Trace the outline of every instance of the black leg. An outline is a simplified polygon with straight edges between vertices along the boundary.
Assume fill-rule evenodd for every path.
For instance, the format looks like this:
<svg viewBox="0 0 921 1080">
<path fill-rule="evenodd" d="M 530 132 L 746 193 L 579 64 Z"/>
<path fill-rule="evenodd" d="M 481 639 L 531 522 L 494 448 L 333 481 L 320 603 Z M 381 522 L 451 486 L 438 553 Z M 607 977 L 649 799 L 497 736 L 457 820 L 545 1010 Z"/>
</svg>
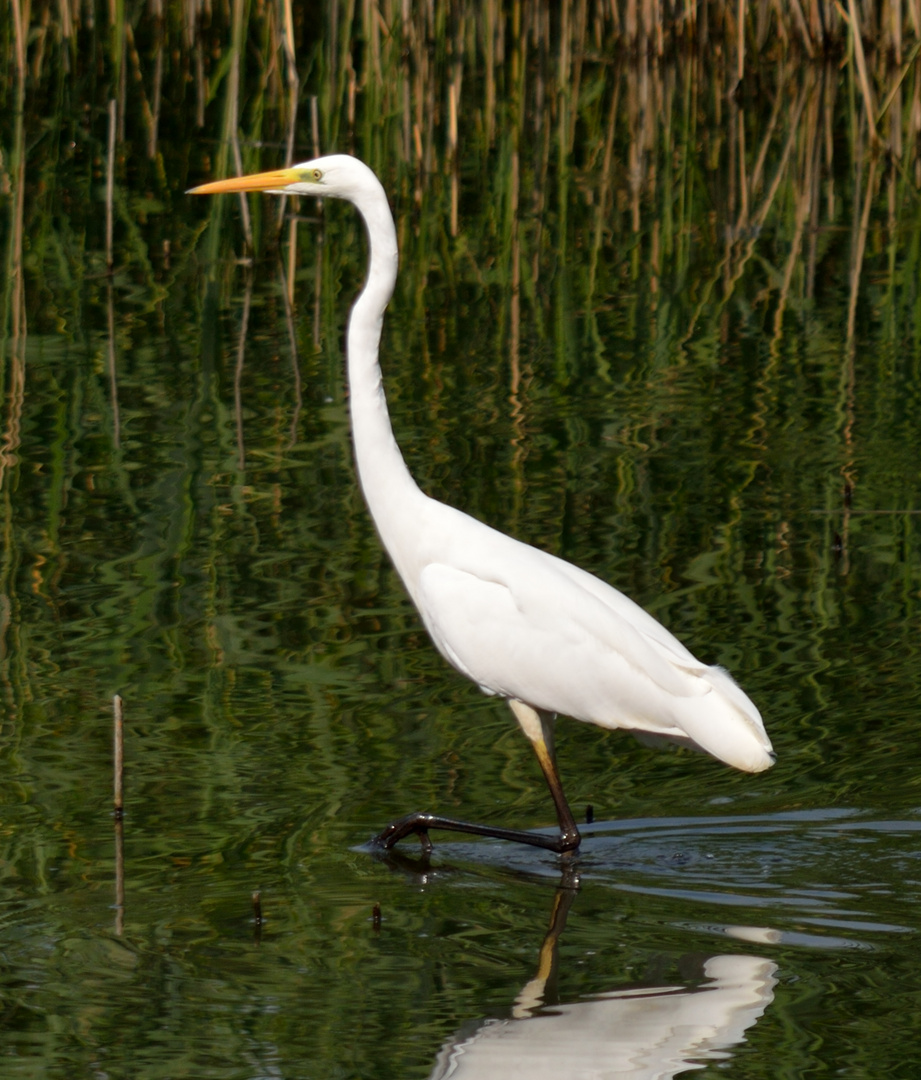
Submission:
<svg viewBox="0 0 921 1080">
<path fill-rule="evenodd" d="M 388 825 L 382 832 L 371 841 L 371 848 L 381 850 L 389 850 L 402 839 L 414 834 L 418 835 L 425 852 L 429 853 L 433 848 L 427 834 L 431 828 L 460 832 L 527 844 L 562 854 L 574 850 L 578 843 L 572 844 L 570 835 L 554 837 L 532 832 L 472 823 L 428 813 L 413 813 Z"/>
<path fill-rule="evenodd" d="M 526 844 L 561 854 L 571 853 L 579 847 L 581 838 L 574 818 L 564 795 L 555 762 L 553 739 L 553 718 L 517 700 L 509 700 L 510 705 L 523 730 L 531 741 L 555 804 L 560 832 L 557 838 L 523 830 L 516 830 L 471 823 L 427 813 L 414 813 L 392 823 L 371 841 L 371 847 L 378 850 L 390 850 L 401 840 L 413 834 L 418 835 L 425 854 L 431 853 L 432 847 L 428 834 L 430 829 L 439 829 L 483 836 Z"/>
</svg>

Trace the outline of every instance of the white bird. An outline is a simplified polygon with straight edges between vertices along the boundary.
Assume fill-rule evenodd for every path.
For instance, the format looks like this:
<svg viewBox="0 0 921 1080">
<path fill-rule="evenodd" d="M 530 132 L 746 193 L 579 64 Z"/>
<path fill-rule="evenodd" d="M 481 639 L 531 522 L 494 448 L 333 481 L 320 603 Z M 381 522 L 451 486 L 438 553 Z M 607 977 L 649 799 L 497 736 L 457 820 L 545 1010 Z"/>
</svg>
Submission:
<svg viewBox="0 0 921 1080">
<path fill-rule="evenodd" d="M 700 749 L 741 770 L 757 773 L 773 765 L 772 747 L 757 708 L 723 668 L 702 664 L 661 624 L 618 590 L 569 563 L 514 539 L 424 494 L 413 480 L 394 437 L 382 383 L 379 352 L 384 313 L 394 291 L 398 267 L 397 236 L 386 193 L 373 171 L 353 156 L 330 155 L 280 170 L 209 183 L 191 190 L 198 195 L 250 191 L 344 199 L 353 204 L 363 218 L 369 242 L 368 276 L 349 317 L 346 353 L 355 459 L 360 483 L 379 535 L 440 654 L 486 693 L 505 698 L 535 751 L 556 805 L 559 836 L 478 825 L 430 814 L 412 814 L 390 825 L 372 843 L 386 849 L 414 832 L 429 851 L 428 829 L 443 828 L 519 841 L 566 854 L 579 847 L 580 834 L 561 787 L 555 760 L 553 733 L 557 713 L 607 728 L 628 730 L 653 741 L 664 740 Z"/>
</svg>

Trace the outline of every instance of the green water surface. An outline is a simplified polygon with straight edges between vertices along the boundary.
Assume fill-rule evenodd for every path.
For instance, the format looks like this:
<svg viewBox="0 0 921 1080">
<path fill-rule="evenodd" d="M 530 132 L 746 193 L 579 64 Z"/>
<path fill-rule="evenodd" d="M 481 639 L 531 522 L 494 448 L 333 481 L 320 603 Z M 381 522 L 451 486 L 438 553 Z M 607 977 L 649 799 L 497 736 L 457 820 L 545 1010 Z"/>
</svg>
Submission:
<svg viewBox="0 0 921 1080">
<path fill-rule="evenodd" d="M 70 76 L 31 82 L 19 114 L 11 82 L 3 124 L 5 285 L 0 623 L 0 1072 L 4 1077 L 391 1078 L 491 1074 L 488 1021 L 510 1020 L 504 1038 L 540 1048 L 560 1078 L 594 1045 L 609 1064 L 645 1038 L 644 1075 L 673 1076 L 684 1060 L 704 1065 L 699 1075 L 911 1077 L 921 1041 L 921 326 L 919 205 L 912 173 L 864 157 L 855 103 L 838 68 L 792 72 L 739 111 L 708 85 L 729 76 L 707 56 L 650 70 L 586 60 L 573 103 L 504 99 L 489 143 L 473 58 L 461 122 L 457 236 L 450 230 L 451 167 L 438 148 L 428 166 L 404 154 L 402 115 L 385 112 L 366 86 L 351 132 L 327 95 L 321 49 L 305 88 L 321 95 L 323 149 L 356 150 L 382 173 L 398 220 L 404 268 L 385 328 L 382 360 L 397 439 L 425 491 L 601 575 L 649 609 L 703 659 L 728 666 L 761 709 L 779 759 L 770 772 L 748 777 L 693 753 L 646 749 L 624 735 L 561 721 L 559 763 L 572 807 L 595 809 L 576 863 L 506 844 L 438 836 L 430 863 L 409 842 L 399 859 L 374 858 L 361 846 L 390 819 L 418 808 L 523 828 L 550 827 L 554 813 L 536 765 L 507 708 L 466 684 L 436 654 L 378 542 L 353 476 L 342 353 L 343 323 L 365 265 L 361 227 L 348 205 L 300 205 L 291 320 L 286 313 L 288 226 L 276 245 L 275 201 L 252 200 L 255 253 L 246 252 L 238 201 L 187 199 L 183 188 L 210 178 L 222 149 L 224 82 L 198 130 L 178 72 L 168 84 L 157 157 L 147 160 L 137 99 L 117 151 L 114 273 L 105 271 L 106 87 L 83 53 Z M 112 813 L 112 696 L 125 699 L 124 906 L 116 905 L 116 829 Z M 283 164 L 283 146 L 260 139 L 275 121 L 250 90 L 240 125 L 248 169 Z M 743 213 L 738 162 L 762 174 Z M 655 1056 L 685 1007 L 685 1042 Z M 311 156 L 306 105 L 295 158 Z M 629 104 L 639 85 L 651 87 L 645 112 Z M 541 1075 L 512 1041 L 514 1061 Z M 729 958 L 736 981 L 715 978 Z M 622 1011 L 640 994 L 642 1017 Z"/>
</svg>

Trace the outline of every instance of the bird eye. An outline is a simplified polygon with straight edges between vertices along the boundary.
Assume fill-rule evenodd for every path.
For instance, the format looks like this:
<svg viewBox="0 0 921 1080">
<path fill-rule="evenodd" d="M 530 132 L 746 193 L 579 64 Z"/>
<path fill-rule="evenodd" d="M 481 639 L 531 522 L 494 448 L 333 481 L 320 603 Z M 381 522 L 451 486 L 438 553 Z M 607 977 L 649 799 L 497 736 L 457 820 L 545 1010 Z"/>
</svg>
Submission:
<svg viewBox="0 0 921 1080">
<path fill-rule="evenodd" d="M 317 168 L 312 169 L 312 177 L 314 181 L 318 182 L 322 179 L 323 175 L 322 169 Z"/>
</svg>

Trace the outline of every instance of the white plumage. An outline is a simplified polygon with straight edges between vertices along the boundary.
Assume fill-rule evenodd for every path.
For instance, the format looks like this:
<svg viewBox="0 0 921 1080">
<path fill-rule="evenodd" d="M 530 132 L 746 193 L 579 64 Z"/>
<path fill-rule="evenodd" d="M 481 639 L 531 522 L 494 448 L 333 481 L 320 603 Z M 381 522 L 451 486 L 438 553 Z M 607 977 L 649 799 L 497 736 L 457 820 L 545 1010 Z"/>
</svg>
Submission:
<svg viewBox="0 0 921 1080">
<path fill-rule="evenodd" d="M 771 745 L 757 708 L 723 669 L 701 663 L 660 623 L 613 587 L 575 566 L 514 539 L 422 493 L 410 475 L 392 433 L 378 359 L 383 316 L 394 289 L 398 260 L 396 233 L 385 192 L 373 172 L 355 157 L 332 155 L 275 172 L 218 182 L 194 189 L 198 193 L 255 190 L 342 198 L 353 203 L 364 219 L 370 246 L 368 279 L 350 314 L 347 341 L 350 404 L 357 469 L 366 500 L 380 535 L 437 648 L 449 662 L 486 692 L 506 698 L 536 751 L 557 806 L 560 838 L 470 824 L 425 814 L 412 815 L 389 827 L 376 841 L 385 848 L 414 831 L 427 843 L 427 829 L 441 827 L 519 840 L 563 852 L 578 847 L 579 834 L 560 787 L 553 751 L 553 719 L 556 714 L 701 749 L 735 768 L 758 773 L 773 764 Z"/>
</svg>

